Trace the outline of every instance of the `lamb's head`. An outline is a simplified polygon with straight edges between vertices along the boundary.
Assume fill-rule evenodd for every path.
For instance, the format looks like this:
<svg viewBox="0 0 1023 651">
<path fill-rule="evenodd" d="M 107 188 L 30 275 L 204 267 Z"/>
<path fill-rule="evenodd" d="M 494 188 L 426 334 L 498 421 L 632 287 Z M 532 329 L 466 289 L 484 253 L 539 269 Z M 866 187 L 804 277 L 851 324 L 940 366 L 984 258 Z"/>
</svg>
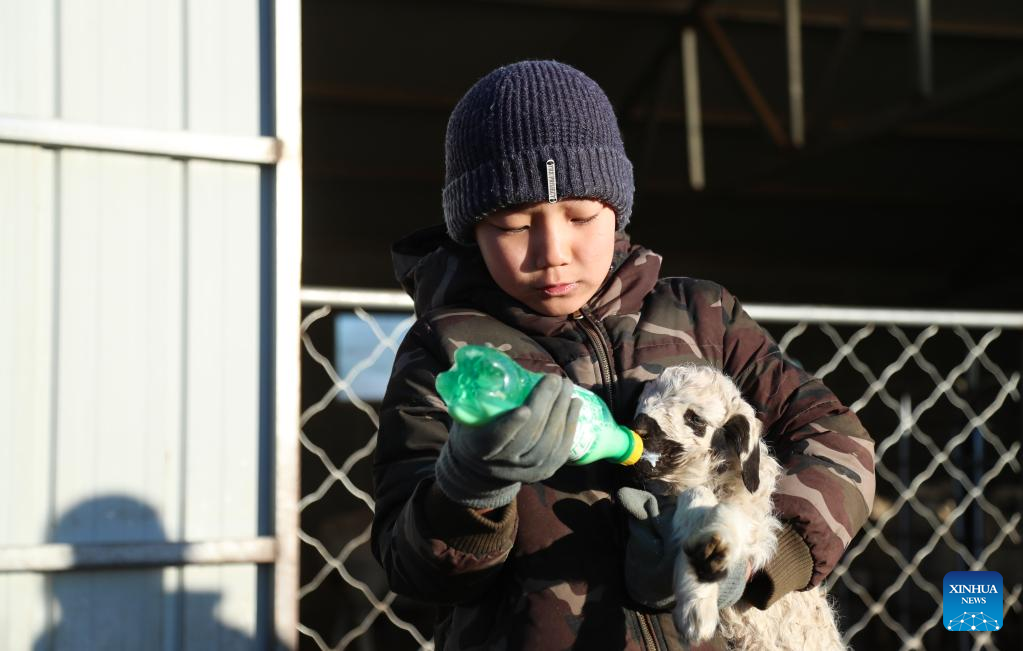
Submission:
<svg viewBox="0 0 1023 651">
<path fill-rule="evenodd" d="M 635 467 L 643 481 L 660 492 L 675 494 L 687 488 L 703 485 L 756 492 L 760 482 L 760 442 L 761 426 L 751 406 L 743 399 L 739 390 L 728 377 L 713 367 L 692 365 L 667 367 L 658 377 L 647 384 L 641 395 L 632 427 L 644 440 L 645 456 Z"/>
</svg>

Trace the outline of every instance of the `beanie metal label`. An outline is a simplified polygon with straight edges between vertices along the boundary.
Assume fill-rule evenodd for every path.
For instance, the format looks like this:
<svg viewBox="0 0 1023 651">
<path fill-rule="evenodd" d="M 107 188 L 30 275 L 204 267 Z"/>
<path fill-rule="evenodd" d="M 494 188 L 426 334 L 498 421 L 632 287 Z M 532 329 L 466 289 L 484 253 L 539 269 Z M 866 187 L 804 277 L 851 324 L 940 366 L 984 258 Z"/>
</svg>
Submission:
<svg viewBox="0 0 1023 651">
<path fill-rule="evenodd" d="M 943 623 L 948 631 L 996 631 L 1001 629 L 1003 614 L 1003 578 L 998 572 L 988 571 L 953 571 L 946 574 L 943 581 Z"/>
<path fill-rule="evenodd" d="M 558 200 L 557 194 L 556 169 L 554 160 L 549 158 L 546 162 L 546 171 L 548 195 L 548 200 L 551 204 Z"/>
</svg>

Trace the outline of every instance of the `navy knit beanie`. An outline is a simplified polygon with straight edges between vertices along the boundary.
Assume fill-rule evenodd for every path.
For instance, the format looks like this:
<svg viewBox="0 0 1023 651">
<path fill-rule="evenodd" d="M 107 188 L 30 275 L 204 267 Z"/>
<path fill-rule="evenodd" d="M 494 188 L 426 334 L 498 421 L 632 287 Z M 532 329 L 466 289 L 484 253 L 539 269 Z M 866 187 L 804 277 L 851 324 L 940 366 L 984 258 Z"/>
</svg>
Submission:
<svg viewBox="0 0 1023 651">
<path fill-rule="evenodd" d="M 458 103 L 450 116 L 446 136 L 446 178 L 443 193 L 443 206 L 448 233 L 457 243 L 474 244 L 474 226 L 487 214 L 512 205 L 569 198 L 590 198 L 602 200 L 615 210 L 617 230 L 625 228 L 632 211 L 634 187 L 632 164 L 627 158 L 611 104 L 598 84 L 575 68 L 555 61 L 523 61 L 496 69 L 477 82 Z"/>
</svg>

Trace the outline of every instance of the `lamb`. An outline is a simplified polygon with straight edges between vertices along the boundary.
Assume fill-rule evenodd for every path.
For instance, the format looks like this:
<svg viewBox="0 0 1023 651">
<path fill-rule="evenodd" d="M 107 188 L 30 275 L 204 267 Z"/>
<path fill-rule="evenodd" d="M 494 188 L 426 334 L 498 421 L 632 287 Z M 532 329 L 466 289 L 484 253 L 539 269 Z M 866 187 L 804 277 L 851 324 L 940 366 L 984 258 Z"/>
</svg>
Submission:
<svg viewBox="0 0 1023 651">
<path fill-rule="evenodd" d="M 719 611 L 718 586 L 734 559 L 748 558 L 754 572 L 764 567 L 773 555 L 781 524 L 773 514 L 771 497 L 782 468 L 761 439 L 761 423 L 734 383 L 717 369 L 706 366 L 684 365 L 666 368 L 657 379 L 648 383 L 639 400 L 634 428 L 643 438 L 647 451 L 636 467 L 645 488 L 652 493 L 677 497 L 678 503 L 672 522 L 673 538 L 670 549 L 676 550 L 673 583 L 676 601 L 673 616 L 684 643 L 691 644 L 711 638 L 718 629 L 731 648 L 768 651 L 785 650 L 808 651 L 846 649 L 838 629 L 834 613 L 822 588 L 789 593 L 764 611 L 741 602 Z"/>
</svg>

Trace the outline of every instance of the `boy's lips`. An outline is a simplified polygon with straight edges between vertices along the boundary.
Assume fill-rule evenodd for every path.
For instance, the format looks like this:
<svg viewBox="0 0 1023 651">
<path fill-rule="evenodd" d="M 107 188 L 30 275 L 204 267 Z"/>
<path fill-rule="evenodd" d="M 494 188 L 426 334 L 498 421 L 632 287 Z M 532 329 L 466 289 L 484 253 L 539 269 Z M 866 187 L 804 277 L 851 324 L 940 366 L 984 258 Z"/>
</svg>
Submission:
<svg viewBox="0 0 1023 651">
<path fill-rule="evenodd" d="M 552 297 L 563 296 L 574 290 L 578 284 L 577 282 L 571 282 L 567 283 L 558 283 L 544 286 L 540 289 L 547 295 Z"/>
</svg>

